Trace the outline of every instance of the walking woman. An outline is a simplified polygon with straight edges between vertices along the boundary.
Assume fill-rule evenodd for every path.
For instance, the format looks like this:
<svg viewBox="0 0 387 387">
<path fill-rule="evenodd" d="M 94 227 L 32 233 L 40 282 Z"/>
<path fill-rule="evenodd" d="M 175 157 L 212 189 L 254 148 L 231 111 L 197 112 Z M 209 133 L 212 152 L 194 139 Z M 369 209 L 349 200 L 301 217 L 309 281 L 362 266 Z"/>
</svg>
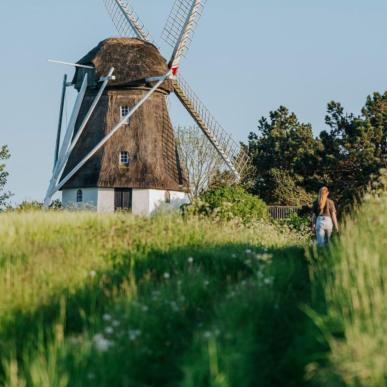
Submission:
<svg viewBox="0 0 387 387">
<path fill-rule="evenodd" d="M 313 229 L 316 233 L 317 241 L 317 246 L 324 246 L 332 237 L 333 225 L 338 233 L 338 225 L 335 206 L 332 200 L 328 199 L 329 193 L 328 188 L 324 186 L 320 190 L 318 195 L 318 199 L 313 203 L 313 209 L 312 224 Z"/>
</svg>

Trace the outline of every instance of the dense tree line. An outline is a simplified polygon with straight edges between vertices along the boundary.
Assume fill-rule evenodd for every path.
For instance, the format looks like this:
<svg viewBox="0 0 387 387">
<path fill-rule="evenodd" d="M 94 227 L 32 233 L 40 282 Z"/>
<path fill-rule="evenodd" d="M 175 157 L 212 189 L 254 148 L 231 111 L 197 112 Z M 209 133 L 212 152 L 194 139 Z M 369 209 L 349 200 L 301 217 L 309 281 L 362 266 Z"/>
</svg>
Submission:
<svg viewBox="0 0 387 387">
<path fill-rule="evenodd" d="M 300 122 L 296 115 L 283 106 L 270 113 L 268 118 L 263 117 L 259 120 L 257 131 L 250 133 L 247 144 L 243 146 L 250 155 L 251 166 L 242 183 L 248 191 L 258 196 L 268 204 L 297 206 L 310 205 L 322 185 L 328 185 L 334 198 L 343 209 L 362 197 L 364 190 L 378 180 L 380 171 L 387 168 L 387 91 L 383 94 L 376 93 L 368 97 L 360 115 L 348 114 L 339 102 L 329 102 L 325 121 L 328 127 L 315 138 L 311 125 Z M 220 160 L 217 154 L 197 128 L 181 128 L 178 132 L 178 144 L 187 168 L 190 172 L 191 185 L 195 183 L 193 191 L 196 196 L 210 188 L 222 187 L 232 184 L 233 179 L 231 174 L 219 168 Z M 0 163 L 0 209 L 6 205 L 11 193 L 5 191 L 8 175 L 4 163 Z M 0 146 L 0 161 L 6 161 L 10 156 L 8 146 Z"/>
<path fill-rule="evenodd" d="M 250 133 L 246 147 L 251 158 L 252 168 L 244 182 L 250 191 L 271 204 L 286 205 L 299 205 L 310 204 L 321 185 L 327 185 L 342 208 L 352 204 L 377 177 L 380 170 L 387 167 L 387 91 L 383 94 L 376 93 L 368 97 L 360 115 L 346 114 L 341 104 L 336 102 L 329 102 L 325 121 L 329 129 L 321 132 L 318 137 L 314 137 L 311 125 L 299 122 L 297 116 L 282 106 L 277 110 L 270 113 L 269 118 L 262 117 L 259 121 L 257 132 Z"/>
</svg>

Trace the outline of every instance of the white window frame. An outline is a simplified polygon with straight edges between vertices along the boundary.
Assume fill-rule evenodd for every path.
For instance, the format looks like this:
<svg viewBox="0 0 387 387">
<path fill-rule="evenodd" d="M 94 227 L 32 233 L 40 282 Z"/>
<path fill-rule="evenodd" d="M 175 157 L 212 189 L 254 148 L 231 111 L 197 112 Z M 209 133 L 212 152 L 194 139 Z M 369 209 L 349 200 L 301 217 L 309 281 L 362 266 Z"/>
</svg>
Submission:
<svg viewBox="0 0 387 387">
<path fill-rule="evenodd" d="M 129 106 L 127 105 L 123 105 L 121 106 L 120 107 L 120 116 L 121 120 L 123 119 L 129 114 L 130 110 Z"/>
<path fill-rule="evenodd" d="M 125 151 L 121 151 L 119 155 L 119 161 L 120 165 L 127 166 L 129 165 L 129 152 Z"/>
</svg>

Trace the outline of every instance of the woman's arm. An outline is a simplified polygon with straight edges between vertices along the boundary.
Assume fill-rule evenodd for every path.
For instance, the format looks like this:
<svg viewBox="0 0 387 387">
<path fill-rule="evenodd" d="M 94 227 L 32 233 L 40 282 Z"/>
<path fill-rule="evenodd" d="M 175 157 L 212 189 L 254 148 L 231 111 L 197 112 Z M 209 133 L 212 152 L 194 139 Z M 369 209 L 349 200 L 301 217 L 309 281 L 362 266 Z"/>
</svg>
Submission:
<svg viewBox="0 0 387 387">
<path fill-rule="evenodd" d="M 337 217 L 337 214 L 335 205 L 333 201 L 331 201 L 331 206 L 330 210 L 333 223 L 336 231 L 339 232 Z"/>
</svg>

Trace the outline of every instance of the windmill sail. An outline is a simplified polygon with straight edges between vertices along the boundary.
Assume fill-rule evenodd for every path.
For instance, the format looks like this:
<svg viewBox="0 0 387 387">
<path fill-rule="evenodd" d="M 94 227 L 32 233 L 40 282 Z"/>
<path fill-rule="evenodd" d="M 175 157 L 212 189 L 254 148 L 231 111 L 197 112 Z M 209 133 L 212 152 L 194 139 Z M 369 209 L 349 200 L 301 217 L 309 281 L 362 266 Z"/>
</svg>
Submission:
<svg viewBox="0 0 387 387">
<path fill-rule="evenodd" d="M 52 191 L 56 184 L 59 177 L 58 175 L 61 167 L 61 164 L 65 157 L 67 151 L 70 146 L 71 142 L 73 136 L 77 118 L 78 118 L 82 103 L 86 94 L 88 78 L 87 73 L 84 77 L 81 88 L 76 100 L 70 120 L 69 124 L 64 137 L 60 150 L 59 155 L 56 162 L 46 195 L 44 203 L 47 208 L 49 204 L 53 195 Z"/>
<path fill-rule="evenodd" d="M 126 37 L 135 37 L 147 41 L 151 40 L 150 35 L 145 29 L 143 24 L 140 20 L 131 6 L 123 0 L 104 0 L 105 5 L 110 15 L 117 30 L 121 36 Z"/>
<path fill-rule="evenodd" d="M 174 49 L 170 63 L 172 69 L 177 68 L 181 59 L 187 51 L 192 41 L 193 34 L 203 10 L 204 5 L 206 0 L 175 0 L 173 7 L 162 34 L 162 39 Z"/>
<path fill-rule="evenodd" d="M 222 127 L 216 120 L 190 87 L 186 81 L 179 76 L 173 82 L 175 94 L 201 129 L 220 155 L 237 180 L 239 180 L 247 167 L 249 158 L 239 144 L 235 142 L 232 138 Z"/>
</svg>

